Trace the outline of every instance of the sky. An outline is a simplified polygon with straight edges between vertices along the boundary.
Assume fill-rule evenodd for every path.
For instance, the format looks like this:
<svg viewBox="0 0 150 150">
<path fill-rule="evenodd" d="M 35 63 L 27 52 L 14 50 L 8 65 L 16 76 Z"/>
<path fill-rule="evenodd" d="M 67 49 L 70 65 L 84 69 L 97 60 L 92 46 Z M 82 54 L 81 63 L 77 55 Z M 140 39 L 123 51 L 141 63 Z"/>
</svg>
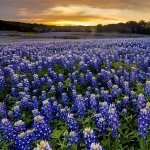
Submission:
<svg viewBox="0 0 150 150">
<path fill-rule="evenodd" d="M 138 21 L 141 20 L 150 21 L 150 0 L 0 0 L 0 20 L 4 20 L 24 22 L 33 23 L 40 23 L 50 25 L 88 25 L 107 24 L 123 22 L 126 22 L 132 20 Z"/>
</svg>

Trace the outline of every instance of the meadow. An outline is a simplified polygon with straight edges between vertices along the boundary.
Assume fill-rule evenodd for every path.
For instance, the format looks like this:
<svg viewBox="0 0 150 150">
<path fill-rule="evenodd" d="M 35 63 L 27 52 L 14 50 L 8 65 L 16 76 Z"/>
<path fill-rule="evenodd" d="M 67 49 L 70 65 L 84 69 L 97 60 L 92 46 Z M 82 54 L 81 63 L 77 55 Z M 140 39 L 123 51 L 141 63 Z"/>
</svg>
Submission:
<svg viewBox="0 0 150 150">
<path fill-rule="evenodd" d="M 150 38 L 116 38 L 112 39 L 80 39 L 68 40 L 70 39 L 44 40 L 36 39 L 35 41 L 23 40 L 16 42 L 0 43 L 0 149 L 3 150 L 84 150 L 150 150 L 150 58 Z"/>
</svg>

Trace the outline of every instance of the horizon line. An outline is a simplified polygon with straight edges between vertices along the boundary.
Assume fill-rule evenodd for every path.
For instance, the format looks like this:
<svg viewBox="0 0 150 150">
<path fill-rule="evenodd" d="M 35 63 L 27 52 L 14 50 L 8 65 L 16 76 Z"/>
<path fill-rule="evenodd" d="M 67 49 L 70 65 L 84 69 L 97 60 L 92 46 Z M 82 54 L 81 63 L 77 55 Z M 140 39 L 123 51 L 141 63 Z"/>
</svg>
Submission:
<svg viewBox="0 0 150 150">
<path fill-rule="evenodd" d="M 137 23 L 141 21 L 148 22 L 150 22 L 150 19 L 149 21 L 141 20 L 137 21 L 133 20 L 131 20 L 124 22 L 124 21 L 116 23 L 101 24 L 101 23 L 94 25 L 84 25 L 80 24 L 82 25 L 78 24 L 80 25 L 72 24 L 65 24 L 67 25 L 63 24 L 65 25 L 60 24 L 62 25 L 56 24 L 47 24 L 43 23 L 29 22 L 18 21 L 14 20 L 15 21 L 9 20 L 1 20 L 0 18 L 0 21 L 12 22 L 16 23 L 14 22 L 18 23 L 31 24 L 41 25 L 50 26 L 62 27 L 73 26 L 77 26 L 90 27 L 94 27 L 100 25 L 104 26 L 108 25 L 112 25 L 115 24 L 113 25 L 123 23 L 124 24 L 128 22 L 137 22 Z"/>
</svg>

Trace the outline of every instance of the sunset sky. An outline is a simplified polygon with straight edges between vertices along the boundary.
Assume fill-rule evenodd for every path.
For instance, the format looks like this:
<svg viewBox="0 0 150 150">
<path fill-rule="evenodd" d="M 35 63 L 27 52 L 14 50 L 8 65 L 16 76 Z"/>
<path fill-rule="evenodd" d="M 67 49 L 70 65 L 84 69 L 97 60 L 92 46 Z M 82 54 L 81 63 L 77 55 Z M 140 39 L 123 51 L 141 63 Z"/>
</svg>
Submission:
<svg viewBox="0 0 150 150">
<path fill-rule="evenodd" d="M 150 0 L 0 0 L 0 20 L 5 20 L 25 22 L 35 23 L 39 23 L 51 25 L 53 24 L 56 25 L 87 25 L 108 24 L 112 23 L 125 22 L 131 20 L 139 21 L 140 20 L 150 21 Z"/>
</svg>

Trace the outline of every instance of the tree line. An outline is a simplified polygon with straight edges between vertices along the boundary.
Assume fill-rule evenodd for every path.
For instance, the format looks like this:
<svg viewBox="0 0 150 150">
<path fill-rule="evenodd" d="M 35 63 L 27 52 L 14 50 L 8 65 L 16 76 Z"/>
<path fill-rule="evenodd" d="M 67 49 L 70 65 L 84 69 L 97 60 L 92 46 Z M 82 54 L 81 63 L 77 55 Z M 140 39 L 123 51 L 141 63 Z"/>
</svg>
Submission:
<svg viewBox="0 0 150 150">
<path fill-rule="evenodd" d="M 40 32 L 49 31 L 50 29 L 50 27 L 46 25 L 41 24 L 37 24 L 33 23 L 34 24 L 28 23 L 23 23 L 19 22 L 7 21 L 0 20 L 0 30 L 13 31 L 28 32 Z"/>
<path fill-rule="evenodd" d="M 134 21 L 130 21 L 125 23 L 112 24 L 106 25 L 100 25 L 102 24 L 97 25 L 96 30 L 98 32 L 113 32 L 126 33 L 130 33 L 145 34 L 150 34 L 150 21 L 148 22 L 146 22 L 142 20 L 138 22 Z"/>
<path fill-rule="evenodd" d="M 52 26 L 40 24 L 38 24 L 32 23 L 34 24 L 28 23 L 14 22 L 10 21 L 6 21 L 0 20 L 0 30 L 12 31 L 29 32 L 49 32 L 47 31 L 55 32 L 98 32 L 96 33 L 105 32 L 112 32 L 127 33 L 131 33 L 146 34 L 150 34 L 150 21 L 148 22 L 142 20 L 138 22 L 134 21 L 130 21 L 125 23 L 111 24 L 105 25 L 99 24 L 96 26 Z"/>
</svg>

